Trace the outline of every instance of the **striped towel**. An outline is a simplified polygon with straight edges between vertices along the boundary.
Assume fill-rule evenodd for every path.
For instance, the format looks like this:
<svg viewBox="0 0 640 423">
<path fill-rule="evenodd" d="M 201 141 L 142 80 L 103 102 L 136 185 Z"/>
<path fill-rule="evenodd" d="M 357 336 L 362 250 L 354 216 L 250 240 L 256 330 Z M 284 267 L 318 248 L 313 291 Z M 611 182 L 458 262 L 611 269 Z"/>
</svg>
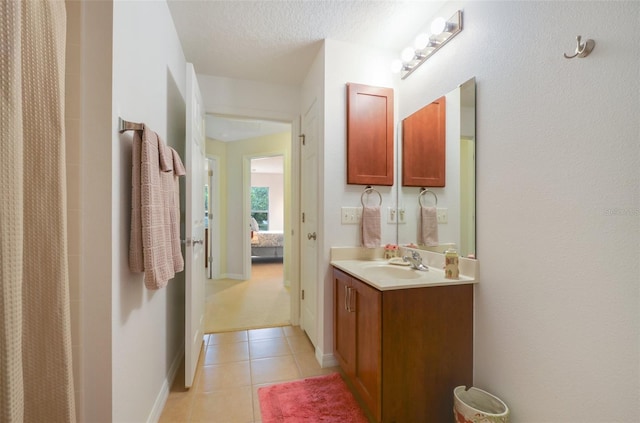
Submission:
<svg viewBox="0 0 640 423">
<path fill-rule="evenodd" d="M 438 246 L 439 241 L 438 238 L 438 232 L 437 211 L 436 207 L 420 207 L 420 227 L 418 233 L 418 244 L 431 247 L 434 246 Z"/>
<path fill-rule="evenodd" d="M 362 222 L 362 242 L 364 247 L 371 248 L 381 247 L 381 212 L 379 206 L 372 207 L 363 207 L 361 224 Z"/>
</svg>

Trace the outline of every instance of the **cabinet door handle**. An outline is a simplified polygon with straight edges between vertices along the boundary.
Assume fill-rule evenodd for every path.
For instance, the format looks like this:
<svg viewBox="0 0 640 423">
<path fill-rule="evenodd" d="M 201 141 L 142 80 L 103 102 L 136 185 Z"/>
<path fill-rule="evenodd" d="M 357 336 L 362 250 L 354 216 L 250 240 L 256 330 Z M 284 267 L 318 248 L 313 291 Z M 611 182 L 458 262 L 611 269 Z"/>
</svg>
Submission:
<svg viewBox="0 0 640 423">
<path fill-rule="evenodd" d="M 348 287 L 346 284 L 344 287 L 345 294 L 344 292 L 344 303 L 343 305 L 345 310 L 348 311 L 348 304 L 347 306 L 348 298 Z"/>
<path fill-rule="evenodd" d="M 349 304 L 348 311 L 351 312 L 355 312 L 356 310 L 356 309 L 351 307 L 352 303 L 352 292 L 356 291 L 351 287 L 349 287 L 348 292 L 349 292 L 348 299 L 348 306 Z M 356 294 L 357 296 L 357 291 Z"/>
</svg>

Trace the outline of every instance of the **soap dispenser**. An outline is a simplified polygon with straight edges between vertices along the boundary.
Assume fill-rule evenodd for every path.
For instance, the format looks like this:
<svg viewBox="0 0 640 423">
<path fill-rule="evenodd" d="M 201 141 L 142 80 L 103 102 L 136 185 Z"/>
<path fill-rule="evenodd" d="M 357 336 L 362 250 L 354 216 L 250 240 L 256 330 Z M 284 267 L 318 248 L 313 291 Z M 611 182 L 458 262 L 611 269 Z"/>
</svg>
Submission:
<svg viewBox="0 0 640 423">
<path fill-rule="evenodd" d="M 450 279 L 457 279 L 459 276 L 458 255 L 456 249 L 449 249 L 445 251 L 445 278 Z"/>
</svg>

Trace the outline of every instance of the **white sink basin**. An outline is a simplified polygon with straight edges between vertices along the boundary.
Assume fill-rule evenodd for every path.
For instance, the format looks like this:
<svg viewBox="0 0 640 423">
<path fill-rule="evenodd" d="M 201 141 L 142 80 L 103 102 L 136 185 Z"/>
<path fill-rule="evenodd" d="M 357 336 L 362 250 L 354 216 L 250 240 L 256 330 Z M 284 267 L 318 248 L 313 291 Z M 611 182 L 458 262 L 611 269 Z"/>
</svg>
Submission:
<svg viewBox="0 0 640 423">
<path fill-rule="evenodd" d="M 421 272 L 408 267 L 401 267 L 393 265 L 386 265 L 376 265 L 368 266 L 363 269 L 363 276 L 367 278 L 384 279 L 417 279 L 422 277 Z"/>
</svg>

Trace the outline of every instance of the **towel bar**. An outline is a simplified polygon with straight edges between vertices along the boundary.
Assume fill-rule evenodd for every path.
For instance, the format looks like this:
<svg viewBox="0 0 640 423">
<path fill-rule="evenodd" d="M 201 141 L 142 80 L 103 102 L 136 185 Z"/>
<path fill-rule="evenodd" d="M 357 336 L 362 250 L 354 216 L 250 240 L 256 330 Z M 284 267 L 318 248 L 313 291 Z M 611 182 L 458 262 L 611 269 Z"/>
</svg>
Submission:
<svg viewBox="0 0 640 423">
<path fill-rule="evenodd" d="M 418 200 L 421 207 L 425 207 L 423 203 L 422 204 L 422 199 L 425 193 L 430 193 L 434 196 L 435 202 L 434 206 L 437 206 L 438 200 L 437 196 L 434 192 L 429 190 L 425 188 L 421 188 L 421 192 L 418 195 Z"/>
<path fill-rule="evenodd" d="M 379 197 L 380 201 L 379 206 L 383 205 L 382 204 L 382 197 L 379 191 L 375 189 L 370 186 L 367 186 L 363 192 L 361 196 L 361 202 L 363 207 L 365 207 L 364 200 L 364 196 L 365 194 L 369 194 L 373 192 L 377 193 Z"/>
<path fill-rule="evenodd" d="M 119 118 L 119 133 L 124 133 L 125 131 L 134 130 L 143 130 L 145 125 L 141 123 L 137 123 L 124 120 L 120 117 Z"/>
</svg>

